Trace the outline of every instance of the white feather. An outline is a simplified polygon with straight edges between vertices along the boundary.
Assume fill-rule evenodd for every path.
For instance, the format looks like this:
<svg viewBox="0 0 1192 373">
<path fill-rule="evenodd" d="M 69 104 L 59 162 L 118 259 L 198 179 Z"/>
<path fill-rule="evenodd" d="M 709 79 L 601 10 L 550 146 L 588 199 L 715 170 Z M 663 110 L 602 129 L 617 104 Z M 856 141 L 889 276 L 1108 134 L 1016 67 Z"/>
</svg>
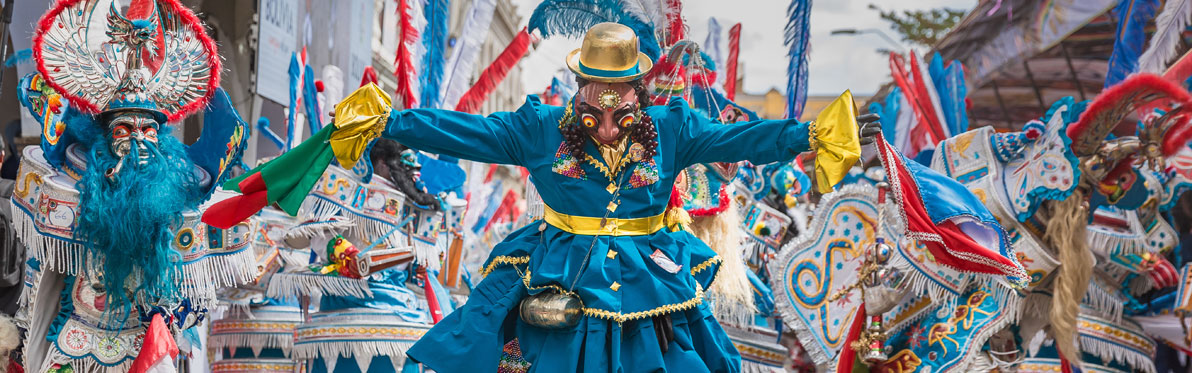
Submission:
<svg viewBox="0 0 1192 373">
<path fill-rule="evenodd" d="M 444 84 L 440 101 L 440 107 L 444 109 L 454 109 L 460 98 L 469 87 L 469 83 L 473 75 L 473 70 L 482 45 L 488 35 L 496 4 L 496 0 L 476 0 L 472 4 L 453 52 L 447 65 L 443 80 Z"/>
<path fill-rule="evenodd" d="M 408 73 L 414 77 L 409 81 L 416 98 L 421 90 L 421 86 L 417 75 L 422 71 L 421 63 L 426 51 L 422 41 L 423 36 L 421 31 L 425 29 L 427 22 L 424 13 L 424 0 L 406 0 L 409 5 L 408 10 L 410 17 L 410 21 L 411 28 L 418 31 L 417 37 L 413 38 L 407 46 L 411 52 L 410 69 Z"/>
<path fill-rule="evenodd" d="M 666 19 L 663 13 L 662 5 L 659 0 L 622 0 L 621 2 L 624 10 L 628 13 L 643 21 L 652 25 L 656 29 L 666 24 Z"/>
<path fill-rule="evenodd" d="M 1176 57 L 1183 32 L 1192 20 L 1192 0 L 1167 0 L 1162 11 L 1156 18 L 1156 30 L 1151 38 L 1148 48 L 1141 56 L 1139 62 L 1139 72 L 1162 74 L 1167 68 L 1169 63 Z"/>
</svg>

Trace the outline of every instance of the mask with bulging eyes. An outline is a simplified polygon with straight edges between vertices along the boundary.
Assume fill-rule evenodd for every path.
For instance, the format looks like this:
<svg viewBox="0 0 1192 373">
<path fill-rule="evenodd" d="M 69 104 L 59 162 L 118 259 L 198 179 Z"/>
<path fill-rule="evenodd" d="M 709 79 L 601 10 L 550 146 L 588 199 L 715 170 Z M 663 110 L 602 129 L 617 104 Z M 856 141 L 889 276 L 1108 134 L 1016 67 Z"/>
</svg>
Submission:
<svg viewBox="0 0 1192 373">
<path fill-rule="evenodd" d="M 138 163 L 145 164 L 153 155 L 145 144 L 149 143 L 158 144 L 158 130 L 159 124 L 151 114 L 137 111 L 130 111 L 117 114 L 109 123 L 110 151 L 119 159 L 123 159 L 131 152 L 134 141 L 137 148 Z"/>
<path fill-rule="evenodd" d="M 592 138 L 596 140 L 599 144 L 610 145 L 617 143 L 641 120 L 641 108 L 638 103 L 637 92 L 627 83 L 608 83 L 592 82 L 579 89 L 575 105 L 578 124 L 584 128 Z"/>
</svg>

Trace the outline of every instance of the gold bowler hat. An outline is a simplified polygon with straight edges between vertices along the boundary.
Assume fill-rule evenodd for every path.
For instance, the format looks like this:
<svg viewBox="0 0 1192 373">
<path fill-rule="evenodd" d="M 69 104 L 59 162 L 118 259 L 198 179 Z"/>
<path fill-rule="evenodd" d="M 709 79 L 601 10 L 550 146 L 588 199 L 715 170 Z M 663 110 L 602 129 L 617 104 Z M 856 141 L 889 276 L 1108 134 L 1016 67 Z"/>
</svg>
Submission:
<svg viewBox="0 0 1192 373">
<path fill-rule="evenodd" d="M 597 24 L 588 30 L 583 40 L 581 48 L 572 51 L 566 58 L 566 63 L 569 69 L 579 76 L 590 81 L 612 83 L 633 81 L 648 73 L 652 67 L 651 59 L 639 51 L 637 35 L 628 27 L 620 24 L 607 22 Z"/>
</svg>

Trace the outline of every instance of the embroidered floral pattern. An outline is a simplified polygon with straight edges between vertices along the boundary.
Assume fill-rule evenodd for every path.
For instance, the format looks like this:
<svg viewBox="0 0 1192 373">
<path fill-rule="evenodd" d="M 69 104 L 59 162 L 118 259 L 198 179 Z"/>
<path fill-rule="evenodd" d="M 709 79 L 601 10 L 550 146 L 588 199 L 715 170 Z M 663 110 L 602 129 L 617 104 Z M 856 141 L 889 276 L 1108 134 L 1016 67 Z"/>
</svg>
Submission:
<svg viewBox="0 0 1192 373">
<path fill-rule="evenodd" d="M 565 144 L 561 144 L 556 154 L 554 162 L 553 161 L 552 171 L 558 174 L 582 180 L 586 180 L 586 175 L 577 159 L 571 155 L 566 151 Z"/>
<path fill-rule="evenodd" d="M 658 168 L 653 159 L 638 164 L 635 167 L 629 181 L 631 188 L 638 188 L 653 184 L 659 180 L 659 175 Z"/>
<path fill-rule="evenodd" d="M 81 349 L 87 346 L 89 342 L 88 339 L 88 335 L 84 331 L 75 329 L 68 332 L 63 340 L 68 347 L 74 349 Z"/>
</svg>

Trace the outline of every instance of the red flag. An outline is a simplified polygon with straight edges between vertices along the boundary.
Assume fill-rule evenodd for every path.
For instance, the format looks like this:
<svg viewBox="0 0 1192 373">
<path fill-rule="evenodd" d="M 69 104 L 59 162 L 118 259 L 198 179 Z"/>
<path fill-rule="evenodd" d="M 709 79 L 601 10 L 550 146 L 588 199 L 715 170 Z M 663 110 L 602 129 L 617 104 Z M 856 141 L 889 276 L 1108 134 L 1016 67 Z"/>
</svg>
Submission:
<svg viewBox="0 0 1192 373">
<path fill-rule="evenodd" d="M 179 351 L 173 338 L 163 320 L 161 314 L 155 314 L 146 332 L 142 346 L 140 351 L 130 368 L 129 373 L 154 373 L 177 372 L 173 359 L 177 357 Z"/>
<path fill-rule="evenodd" d="M 882 163 L 887 173 L 891 191 L 906 221 L 905 234 L 926 246 L 936 263 L 963 272 L 1002 275 L 1009 277 L 1018 282 L 1026 281 L 1028 277 L 1021 265 L 1014 259 L 1004 232 L 993 216 L 977 197 L 963 185 L 916 162 L 909 161 L 899 153 L 879 134 L 875 142 Z M 925 204 L 924 194 L 941 203 Z"/>
</svg>

